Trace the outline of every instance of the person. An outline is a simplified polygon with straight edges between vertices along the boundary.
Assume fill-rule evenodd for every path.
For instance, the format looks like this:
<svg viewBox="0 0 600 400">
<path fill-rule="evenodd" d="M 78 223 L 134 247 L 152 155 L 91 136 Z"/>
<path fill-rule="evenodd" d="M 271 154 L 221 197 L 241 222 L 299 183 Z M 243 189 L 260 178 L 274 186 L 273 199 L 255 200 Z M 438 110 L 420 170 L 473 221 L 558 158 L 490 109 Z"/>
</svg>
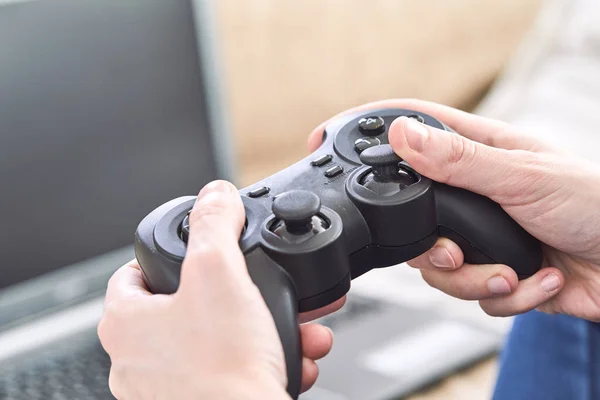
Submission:
<svg viewBox="0 0 600 400">
<path fill-rule="evenodd" d="M 530 278 L 519 281 L 514 271 L 506 265 L 470 265 L 465 263 L 460 247 L 443 237 L 426 253 L 407 263 L 418 269 L 428 284 L 452 296 L 467 300 L 477 300 L 484 311 L 493 316 L 513 316 L 535 309 L 550 314 L 563 314 L 600 322 L 600 211 L 600 168 L 593 163 L 545 143 L 502 122 L 485 118 L 438 104 L 414 99 L 393 99 L 366 104 L 342 113 L 386 107 L 408 108 L 432 115 L 457 131 L 460 135 L 436 129 L 401 116 L 389 127 L 389 141 L 396 153 L 420 173 L 434 180 L 485 195 L 500 204 L 507 213 L 529 232 L 543 242 L 544 267 Z M 145 287 L 138 264 L 132 261 L 117 271 L 108 284 L 104 314 L 98 328 L 99 337 L 112 362 L 109 382 L 112 393 L 119 399 L 155 398 L 286 399 L 286 374 L 282 350 L 273 321 L 260 294 L 249 277 L 238 242 L 244 219 L 244 211 L 237 189 L 227 182 L 217 181 L 202 188 L 191 214 L 191 229 L 186 258 L 182 266 L 180 288 L 172 295 L 152 295 Z M 301 324 L 303 351 L 303 390 L 310 388 L 319 376 L 316 361 L 330 351 L 333 339 L 330 331 L 318 323 Z M 305 323 L 339 309 L 345 303 L 343 298 L 328 307 L 300 316 Z M 326 121 L 312 132 L 308 140 L 311 152 L 320 145 Z"/>
</svg>

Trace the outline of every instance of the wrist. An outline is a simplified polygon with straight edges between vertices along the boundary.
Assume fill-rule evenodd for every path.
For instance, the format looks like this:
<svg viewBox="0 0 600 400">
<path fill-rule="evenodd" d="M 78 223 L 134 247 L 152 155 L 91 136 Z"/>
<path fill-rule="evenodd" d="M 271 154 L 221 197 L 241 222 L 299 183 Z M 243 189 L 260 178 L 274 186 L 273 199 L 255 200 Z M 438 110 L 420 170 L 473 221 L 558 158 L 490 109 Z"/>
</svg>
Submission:
<svg viewBox="0 0 600 400">
<path fill-rule="evenodd" d="M 224 400 L 262 400 L 266 399 L 281 400 L 291 400 L 284 387 L 274 378 L 267 376 L 254 376 L 233 374 L 212 379 L 207 384 L 200 392 L 200 399 L 208 398 L 216 398 Z"/>
</svg>

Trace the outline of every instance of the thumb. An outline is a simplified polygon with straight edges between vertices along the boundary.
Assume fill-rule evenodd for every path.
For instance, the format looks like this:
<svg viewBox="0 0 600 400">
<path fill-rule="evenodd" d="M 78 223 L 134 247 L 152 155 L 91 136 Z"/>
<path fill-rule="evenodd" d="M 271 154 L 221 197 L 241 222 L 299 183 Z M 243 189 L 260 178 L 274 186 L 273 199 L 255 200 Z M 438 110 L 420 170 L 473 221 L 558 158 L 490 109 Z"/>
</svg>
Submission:
<svg viewBox="0 0 600 400">
<path fill-rule="evenodd" d="M 420 123 L 412 118 L 400 117 L 391 124 L 389 131 L 389 141 L 394 151 L 419 173 L 435 181 L 462 188 L 487 196 L 498 202 L 503 198 L 518 196 L 523 193 L 523 189 L 534 183 L 538 177 L 536 153 L 523 150 L 510 150 L 492 147 L 474 141 L 455 133 L 442 130 Z"/>
<path fill-rule="evenodd" d="M 189 216 L 190 229 L 188 238 L 186 255 L 182 265 L 180 288 L 183 292 L 188 287 L 197 292 L 199 284 L 203 289 L 207 285 L 211 286 L 220 281 L 226 281 L 243 282 L 249 278 L 244 258 L 238 243 L 240 234 L 245 221 L 244 207 L 237 189 L 231 183 L 224 181 L 215 181 L 206 185 L 200 192 Z"/>
</svg>

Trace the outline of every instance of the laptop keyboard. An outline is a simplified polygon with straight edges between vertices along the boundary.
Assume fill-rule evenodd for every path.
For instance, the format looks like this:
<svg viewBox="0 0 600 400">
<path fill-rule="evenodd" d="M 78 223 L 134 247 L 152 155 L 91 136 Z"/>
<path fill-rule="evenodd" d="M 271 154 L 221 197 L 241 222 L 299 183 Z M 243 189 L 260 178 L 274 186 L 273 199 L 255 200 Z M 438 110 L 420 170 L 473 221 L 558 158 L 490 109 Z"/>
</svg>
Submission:
<svg viewBox="0 0 600 400">
<path fill-rule="evenodd" d="M 74 336 L 30 353 L 0 363 L 0 399 L 5 400 L 114 400 L 108 387 L 108 377 L 111 360 L 101 347 L 95 329 Z M 344 325 L 378 311 L 384 306 L 380 302 L 371 298 L 354 295 L 350 296 L 345 307 L 332 315 L 322 318 L 320 322 L 334 329 L 339 325 Z"/>
<path fill-rule="evenodd" d="M 342 325 L 352 324 L 353 321 L 362 319 L 369 315 L 374 315 L 385 307 L 385 303 L 374 298 L 354 294 L 349 296 L 348 296 L 345 306 L 341 309 L 330 315 L 322 318 L 316 321 L 334 330 L 339 326 Z"/>
<path fill-rule="evenodd" d="M 5 400 L 114 400 L 108 387 L 108 376 L 110 365 L 110 359 L 101 346 L 94 330 L 85 332 L 25 355 L 0 363 L 0 399 Z"/>
</svg>

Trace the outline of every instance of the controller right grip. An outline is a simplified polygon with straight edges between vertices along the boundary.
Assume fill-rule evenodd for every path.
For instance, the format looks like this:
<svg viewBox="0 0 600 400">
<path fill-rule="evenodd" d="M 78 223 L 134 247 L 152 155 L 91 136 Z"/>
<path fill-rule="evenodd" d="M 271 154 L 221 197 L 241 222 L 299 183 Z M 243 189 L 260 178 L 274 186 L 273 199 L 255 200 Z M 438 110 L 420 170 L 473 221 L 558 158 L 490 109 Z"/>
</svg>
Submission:
<svg viewBox="0 0 600 400">
<path fill-rule="evenodd" d="M 266 304 L 273 317 L 283 348 L 285 359 L 288 383 L 287 392 L 294 400 L 298 398 L 301 389 L 302 369 L 302 350 L 299 326 L 298 311 L 298 296 L 294 285 L 290 277 L 284 269 L 276 263 L 260 249 L 256 249 L 245 256 L 250 277 L 259 289 Z"/>
<path fill-rule="evenodd" d="M 504 264 L 514 269 L 520 280 L 535 274 L 541 267 L 543 258 L 540 242 L 523 228 L 506 213 L 499 204 L 484 196 L 462 189 L 439 183 L 435 183 L 435 194 L 439 236 L 448 238 L 456 243 L 463 251 L 465 262 L 472 264 Z"/>
</svg>

